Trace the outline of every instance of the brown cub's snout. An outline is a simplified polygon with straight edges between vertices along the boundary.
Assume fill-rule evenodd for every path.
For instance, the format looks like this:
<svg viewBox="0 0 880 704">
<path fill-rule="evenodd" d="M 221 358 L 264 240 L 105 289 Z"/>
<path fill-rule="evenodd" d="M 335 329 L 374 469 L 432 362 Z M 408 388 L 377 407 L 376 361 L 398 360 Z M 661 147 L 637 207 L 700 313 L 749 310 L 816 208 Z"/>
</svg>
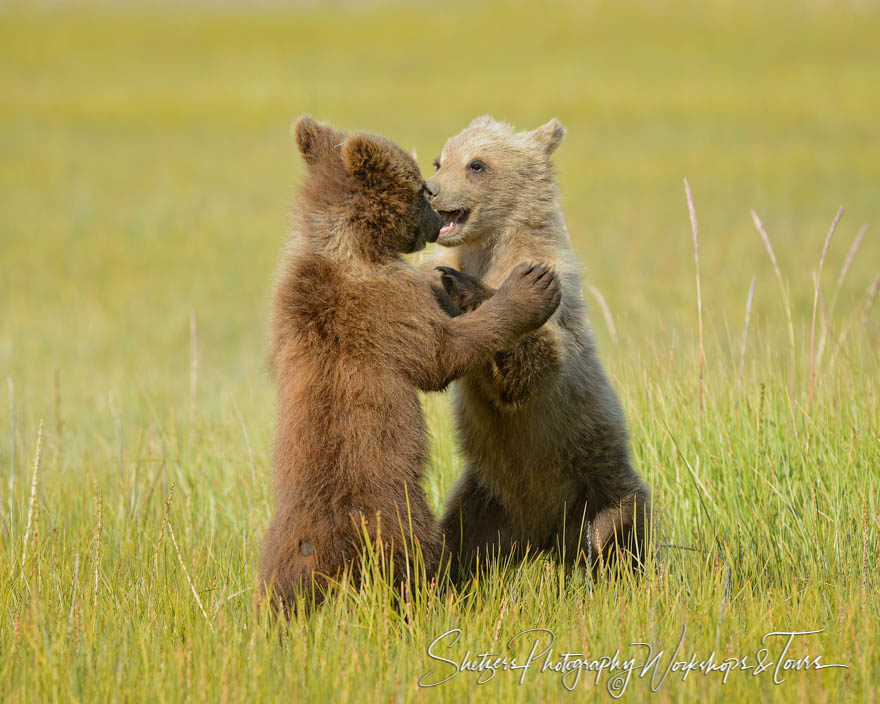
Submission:
<svg viewBox="0 0 880 704">
<path fill-rule="evenodd" d="M 437 241 L 442 224 L 441 218 L 428 202 L 424 201 L 421 207 L 420 222 L 420 229 L 426 241 L 432 243 Z"/>
</svg>

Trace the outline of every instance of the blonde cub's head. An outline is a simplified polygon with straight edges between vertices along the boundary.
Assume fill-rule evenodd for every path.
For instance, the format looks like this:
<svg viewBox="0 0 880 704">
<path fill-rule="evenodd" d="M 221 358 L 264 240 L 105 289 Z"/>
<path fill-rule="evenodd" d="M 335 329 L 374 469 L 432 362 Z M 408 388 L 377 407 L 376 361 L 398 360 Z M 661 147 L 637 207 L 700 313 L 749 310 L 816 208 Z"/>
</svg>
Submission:
<svg viewBox="0 0 880 704">
<path fill-rule="evenodd" d="M 427 183 L 432 205 L 442 218 L 442 227 L 437 241 L 444 246 L 489 242 L 497 233 L 516 226 L 529 227 L 546 222 L 548 210 L 555 207 L 556 193 L 550 157 L 562 140 L 566 130 L 556 118 L 531 131 L 515 132 L 511 126 L 484 115 L 476 119 L 459 134 L 449 139 L 434 164 L 437 170 Z"/>
</svg>

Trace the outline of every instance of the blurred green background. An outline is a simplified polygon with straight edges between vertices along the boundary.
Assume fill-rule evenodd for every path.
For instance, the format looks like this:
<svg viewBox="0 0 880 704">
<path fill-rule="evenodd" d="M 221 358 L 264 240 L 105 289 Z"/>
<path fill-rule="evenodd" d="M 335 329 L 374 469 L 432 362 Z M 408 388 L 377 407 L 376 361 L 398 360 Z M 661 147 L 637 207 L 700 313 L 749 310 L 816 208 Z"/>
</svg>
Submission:
<svg viewBox="0 0 880 704">
<path fill-rule="evenodd" d="M 558 116 L 569 132 L 555 158 L 569 227 L 588 279 L 604 293 L 620 331 L 622 346 L 614 355 L 691 338 L 695 329 L 694 261 L 681 177 L 690 179 L 699 220 L 707 346 L 727 352 L 729 332 L 740 334 L 750 278 L 756 275 L 755 323 L 787 343 L 777 284 L 748 210 L 755 207 L 770 233 L 799 317 L 808 323 L 814 270 L 829 223 L 841 203 L 847 210 L 825 264 L 826 287 L 831 286 L 859 226 L 880 220 L 880 136 L 876 127 L 880 107 L 880 10 L 871 2 L 720 2 L 423 3 L 248 7 L 243 4 L 86 6 L 76 3 L 4 6 L 0 20 L 0 371 L 14 378 L 20 399 L 36 407 L 51 399 L 52 373 L 59 367 L 67 396 L 104 404 L 109 390 L 120 396 L 187 389 L 190 311 L 197 313 L 203 391 L 263 395 L 268 384 L 263 365 L 269 291 L 301 166 L 288 127 L 303 111 L 344 128 L 378 132 L 416 150 L 425 173 L 444 142 L 478 114 L 488 113 L 524 129 Z M 878 238 L 870 229 L 846 282 L 839 309 L 857 304 L 880 265 Z M 595 315 L 596 334 L 607 343 L 605 325 Z"/>
<path fill-rule="evenodd" d="M 688 624 L 688 653 L 752 654 L 772 628 L 827 628 L 809 648 L 852 669 L 801 673 L 783 688 L 752 676 L 670 683 L 656 700 L 792 701 L 871 701 L 880 672 L 880 649 L 869 636 L 880 614 L 877 470 L 880 465 L 880 304 L 867 316 L 868 288 L 880 269 L 880 4 L 854 1 L 552 2 L 140 3 L 0 2 L 0 385 L 0 531 L 0 700 L 277 700 L 280 691 L 309 700 L 416 700 L 429 641 L 452 626 L 466 629 L 463 641 L 483 648 L 539 624 L 555 630 L 561 645 L 601 654 L 641 638 L 672 647 Z M 569 131 L 555 158 L 567 222 L 586 277 L 606 298 L 617 329 L 617 342 L 588 291 L 599 348 L 630 421 L 635 462 L 653 490 L 662 560 L 643 580 L 593 580 L 537 560 L 449 592 L 415 588 L 413 601 L 400 606 L 377 584 L 290 625 L 290 639 L 261 638 L 251 600 L 262 535 L 272 509 L 273 388 L 265 366 L 270 289 L 303 169 L 289 129 L 301 112 L 349 129 L 378 132 L 415 151 L 425 172 L 447 138 L 485 112 L 525 130 L 557 116 Z M 425 488 L 437 508 L 459 469 L 447 394 L 425 396 L 433 449 Z M 704 403 L 700 404 L 696 280 L 683 177 L 690 179 L 699 223 L 705 343 Z M 557 680 L 500 678 L 482 691 L 490 701 L 553 700 L 563 693 Z M 814 269 L 838 206 L 847 208 L 825 261 L 816 330 L 815 405 L 808 393 Z M 793 306 L 793 348 L 779 285 L 749 212 L 754 207 L 769 232 Z M 437 696 L 465 702 L 475 696 L 474 678 L 459 677 Z M 757 284 L 742 377 L 739 348 L 751 278 Z M 838 295 L 836 281 L 862 224 L 870 225 Z M 45 420 L 40 471 L 31 473 L 40 419 Z M 636 696 L 653 697 L 643 681 Z"/>
</svg>

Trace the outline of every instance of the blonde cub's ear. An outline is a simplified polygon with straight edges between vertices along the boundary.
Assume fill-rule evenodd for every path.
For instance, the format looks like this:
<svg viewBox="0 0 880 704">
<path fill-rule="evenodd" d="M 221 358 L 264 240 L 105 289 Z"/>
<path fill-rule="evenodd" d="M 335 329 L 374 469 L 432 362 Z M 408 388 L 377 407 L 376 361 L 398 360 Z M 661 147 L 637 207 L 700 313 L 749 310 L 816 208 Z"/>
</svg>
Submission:
<svg viewBox="0 0 880 704">
<path fill-rule="evenodd" d="M 482 115 L 474 118 L 468 126 L 467 129 L 482 127 L 483 128 L 490 128 L 498 124 L 496 120 L 490 115 Z"/>
<path fill-rule="evenodd" d="M 545 124 L 537 128 L 530 133 L 531 138 L 542 148 L 548 157 L 554 152 L 561 142 L 566 133 L 566 128 L 555 118 L 549 121 Z"/>
</svg>

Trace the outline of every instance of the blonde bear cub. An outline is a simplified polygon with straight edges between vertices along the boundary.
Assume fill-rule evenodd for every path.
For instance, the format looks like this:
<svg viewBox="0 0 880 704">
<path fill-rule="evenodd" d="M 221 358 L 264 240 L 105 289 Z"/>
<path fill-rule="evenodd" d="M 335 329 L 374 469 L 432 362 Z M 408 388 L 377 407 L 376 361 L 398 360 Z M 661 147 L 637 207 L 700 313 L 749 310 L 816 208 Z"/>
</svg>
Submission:
<svg viewBox="0 0 880 704">
<path fill-rule="evenodd" d="M 588 322 L 577 262 L 567 234 L 550 159 L 566 132 L 555 119 L 531 131 L 516 132 L 512 127 L 484 115 L 447 141 L 435 163 L 436 173 L 428 180 L 431 202 L 442 218 L 440 259 L 424 263 L 426 270 L 442 265 L 437 275 L 460 311 L 473 311 L 490 298 L 506 276 L 523 261 L 548 262 L 559 275 L 562 292 L 561 306 L 541 328 L 471 370 L 454 384 L 454 408 L 465 467 L 445 506 L 441 524 L 448 548 L 457 553 L 453 573 L 463 576 L 472 568 L 476 557 L 522 555 L 525 548 L 558 551 L 569 564 L 581 558 L 592 566 L 623 553 L 626 563 L 640 566 L 644 561 L 651 514 L 650 492 L 632 465 L 625 415 L 598 357 Z"/>
</svg>

